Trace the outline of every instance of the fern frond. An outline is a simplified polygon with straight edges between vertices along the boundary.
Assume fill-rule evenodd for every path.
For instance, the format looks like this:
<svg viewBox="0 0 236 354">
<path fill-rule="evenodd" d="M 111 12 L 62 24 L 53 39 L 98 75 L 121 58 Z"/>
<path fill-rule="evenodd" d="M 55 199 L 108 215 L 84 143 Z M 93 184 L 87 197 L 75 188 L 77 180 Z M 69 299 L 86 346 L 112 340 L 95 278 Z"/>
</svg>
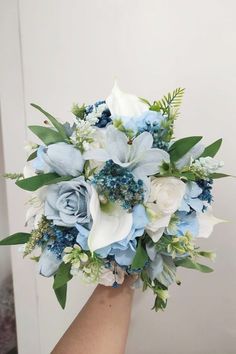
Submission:
<svg viewBox="0 0 236 354">
<path fill-rule="evenodd" d="M 179 114 L 179 110 L 184 94 L 185 89 L 183 88 L 177 88 L 171 93 L 169 93 L 160 100 L 157 103 L 163 115 L 167 115 L 169 116 L 171 108 L 172 109 L 174 109 L 175 113 L 175 117 Z"/>
</svg>

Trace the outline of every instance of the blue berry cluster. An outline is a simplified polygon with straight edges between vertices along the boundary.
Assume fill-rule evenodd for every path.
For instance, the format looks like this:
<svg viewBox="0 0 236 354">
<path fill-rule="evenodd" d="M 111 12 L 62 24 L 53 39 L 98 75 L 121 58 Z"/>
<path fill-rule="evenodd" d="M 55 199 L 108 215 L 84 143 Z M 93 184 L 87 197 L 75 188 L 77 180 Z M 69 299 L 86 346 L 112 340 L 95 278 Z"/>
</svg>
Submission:
<svg viewBox="0 0 236 354">
<path fill-rule="evenodd" d="M 50 240 L 50 244 L 47 245 L 48 249 L 54 253 L 55 253 L 58 259 L 60 259 L 65 248 L 66 247 L 73 246 L 76 242 L 76 238 L 78 234 L 78 230 L 75 227 L 71 228 L 60 227 L 53 224 L 49 232 L 45 232 L 43 235 L 42 239 L 39 241 L 39 245 L 47 244 Z"/>
<path fill-rule="evenodd" d="M 96 117 L 98 118 L 98 122 L 94 125 L 97 126 L 98 128 L 102 128 L 106 127 L 106 125 L 112 121 L 111 118 L 111 113 L 109 109 L 107 108 L 105 108 L 102 112 L 100 116 Z M 97 101 L 94 105 L 90 105 L 86 107 L 85 114 L 87 115 L 93 112 L 93 110 L 95 110 L 101 105 L 105 104 L 107 102 L 103 101 Z"/>
<path fill-rule="evenodd" d="M 146 131 L 152 134 L 153 138 L 153 148 L 158 148 L 163 150 L 168 151 L 169 145 L 168 143 L 163 140 L 163 139 L 166 134 L 166 129 L 162 127 L 161 126 L 159 122 L 155 122 L 155 121 L 152 123 L 148 121 L 146 123 L 145 121 L 145 126 L 140 129 L 139 132 L 141 133 L 145 131 Z"/>
<path fill-rule="evenodd" d="M 210 204 L 212 201 L 213 200 L 212 191 L 213 180 L 211 179 L 204 180 L 202 179 L 197 181 L 196 181 L 199 187 L 202 189 L 202 193 L 198 196 L 199 199 L 203 201 L 207 201 Z"/>
<path fill-rule="evenodd" d="M 144 198 L 144 194 L 143 181 L 139 179 L 140 180 L 135 181 L 132 173 L 127 169 L 115 164 L 112 160 L 108 160 L 102 170 L 97 174 L 96 173 L 92 181 L 92 183 L 96 186 L 98 193 L 106 198 L 112 202 L 119 202 L 123 208 L 131 211 L 134 206 L 143 202 Z"/>
</svg>

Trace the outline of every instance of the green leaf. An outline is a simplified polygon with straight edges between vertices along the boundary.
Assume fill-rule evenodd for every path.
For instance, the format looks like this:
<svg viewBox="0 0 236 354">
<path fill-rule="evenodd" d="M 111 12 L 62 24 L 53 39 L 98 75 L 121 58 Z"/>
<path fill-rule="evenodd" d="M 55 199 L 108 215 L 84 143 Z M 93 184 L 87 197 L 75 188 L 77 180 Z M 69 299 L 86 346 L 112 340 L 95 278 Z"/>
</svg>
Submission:
<svg viewBox="0 0 236 354">
<path fill-rule="evenodd" d="M 31 103 L 31 105 L 45 115 L 51 123 L 57 130 L 60 134 L 63 139 L 66 140 L 68 139 L 65 128 L 64 128 L 63 124 L 62 124 L 54 117 L 50 114 L 44 110 L 39 106 L 35 104 Z"/>
<path fill-rule="evenodd" d="M 25 233 L 21 232 L 23 233 L 16 233 L 12 235 L 11 235 L 4 239 L 0 241 L 0 246 L 3 245 L 13 245 L 22 244 L 27 243 L 31 235 L 30 233 Z"/>
<path fill-rule="evenodd" d="M 213 269 L 205 265 L 195 262 L 189 258 L 184 258 L 186 259 L 180 259 L 182 260 L 175 261 L 176 266 L 180 266 L 185 268 L 194 269 L 204 273 L 208 273 L 213 272 Z"/>
<path fill-rule="evenodd" d="M 51 183 L 49 182 L 53 183 L 53 181 L 57 181 L 60 176 L 55 173 L 48 173 L 46 174 L 41 174 L 31 177 L 24 179 L 19 180 L 15 182 L 17 186 L 25 190 L 30 191 L 35 191 L 41 187 L 45 185 Z"/>
<path fill-rule="evenodd" d="M 159 109 L 164 115 L 167 114 L 169 115 L 171 106 L 172 107 L 175 108 L 176 112 L 176 117 L 178 114 L 178 110 L 180 106 L 181 105 L 185 90 L 184 88 L 178 88 L 173 91 L 174 92 L 169 93 L 160 100 L 155 102 L 154 103 L 150 108 L 152 110 L 157 110 L 156 107 L 160 108 Z"/>
<path fill-rule="evenodd" d="M 145 249 L 143 248 L 141 239 L 139 239 L 138 246 L 136 250 L 136 253 L 131 266 L 131 269 L 136 269 L 143 268 L 148 260 L 149 258 L 147 253 Z"/>
<path fill-rule="evenodd" d="M 142 102 L 146 104 L 147 104 L 150 108 L 151 104 L 147 99 L 139 97 L 139 98 Z"/>
<path fill-rule="evenodd" d="M 68 281 L 72 279 L 73 276 L 70 273 L 71 268 L 71 264 L 69 263 L 64 263 L 63 261 L 59 267 L 55 275 L 54 280 L 53 286 L 54 290 L 60 288 L 65 285 Z"/>
<path fill-rule="evenodd" d="M 28 156 L 27 161 L 30 161 L 36 158 L 37 156 L 37 150 L 35 151 L 29 155 L 29 158 Z"/>
<path fill-rule="evenodd" d="M 202 138 L 201 136 L 191 136 L 189 137 L 183 138 L 176 141 L 172 144 L 169 150 L 170 157 L 173 162 L 176 162 L 195 146 Z"/>
<path fill-rule="evenodd" d="M 209 177 L 213 179 L 217 179 L 227 177 L 234 177 L 227 174 L 221 173 L 214 173 L 209 176 Z"/>
<path fill-rule="evenodd" d="M 205 149 L 200 157 L 214 157 L 217 153 L 220 148 L 222 143 L 222 139 L 219 139 L 213 143 L 205 148 Z"/>
<path fill-rule="evenodd" d="M 65 308 L 67 295 L 67 284 L 64 284 L 62 287 L 54 289 L 55 294 L 59 303 L 63 310 Z"/>
<path fill-rule="evenodd" d="M 48 145 L 64 141 L 64 139 L 60 133 L 55 130 L 54 130 L 51 128 L 40 126 L 28 126 L 29 129 L 46 145 Z"/>
</svg>

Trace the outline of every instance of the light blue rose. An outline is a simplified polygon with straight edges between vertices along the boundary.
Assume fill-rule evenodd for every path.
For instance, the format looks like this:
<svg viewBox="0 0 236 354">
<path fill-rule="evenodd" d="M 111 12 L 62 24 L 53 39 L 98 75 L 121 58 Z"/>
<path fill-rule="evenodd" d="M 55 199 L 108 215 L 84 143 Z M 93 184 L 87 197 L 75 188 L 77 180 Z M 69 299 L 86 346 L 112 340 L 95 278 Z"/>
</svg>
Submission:
<svg viewBox="0 0 236 354">
<path fill-rule="evenodd" d="M 85 224 L 90 221 L 90 217 L 89 204 L 91 193 L 91 186 L 85 182 L 83 177 L 79 177 L 72 180 L 58 183 L 48 187 L 47 194 L 45 202 L 45 215 L 47 219 L 52 220 L 55 225 L 65 226 L 68 227 L 72 227 L 76 225 L 76 223 Z"/>
<path fill-rule="evenodd" d="M 37 171 L 48 172 L 54 172 L 62 176 L 71 176 L 76 177 L 80 175 L 83 170 L 84 160 L 80 151 L 72 145 L 62 142 L 57 143 L 47 146 L 40 146 L 37 151 L 37 157 L 33 162 L 33 166 Z"/>
<path fill-rule="evenodd" d="M 133 210 L 132 217 L 133 215 L 133 224 L 130 232 L 123 240 L 114 243 L 106 247 L 96 250 L 96 252 L 100 257 L 105 258 L 109 255 L 114 257 L 117 263 L 122 266 L 126 266 L 131 265 L 136 252 L 137 242 L 136 238 L 142 236 L 144 232 L 145 227 L 149 221 L 146 214 L 145 209 L 142 205 L 136 205 Z M 90 225 L 81 225 L 77 224 L 76 226 L 79 232 L 76 240 L 84 250 L 89 250 L 87 241 L 89 233 Z"/>
</svg>

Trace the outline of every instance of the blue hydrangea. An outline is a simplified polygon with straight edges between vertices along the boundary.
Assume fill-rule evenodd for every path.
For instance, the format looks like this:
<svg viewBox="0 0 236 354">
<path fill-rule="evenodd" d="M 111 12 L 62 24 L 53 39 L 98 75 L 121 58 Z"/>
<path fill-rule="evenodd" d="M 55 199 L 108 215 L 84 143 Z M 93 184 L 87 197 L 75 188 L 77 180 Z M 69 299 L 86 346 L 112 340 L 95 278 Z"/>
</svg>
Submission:
<svg viewBox="0 0 236 354">
<path fill-rule="evenodd" d="M 131 210 L 134 206 L 143 202 L 144 198 L 144 194 L 143 181 L 139 179 L 136 181 L 132 173 L 127 169 L 115 164 L 111 159 L 105 163 L 105 165 L 99 173 L 95 175 L 92 182 L 96 187 L 99 194 L 102 195 L 110 201 L 113 202 L 119 202 L 124 209 Z"/>
<path fill-rule="evenodd" d="M 76 242 L 76 238 L 78 234 L 78 232 L 77 228 L 73 227 L 74 228 L 64 228 L 54 225 L 53 227 L 52 225 L 50 232 L 48 232 L 44 233 L 42 238 L 38 243 L 39 245 L 43 245 L 47 244 L 47 248 L 56 255 L 58 259 L 61 259 L 62 254 L 65 248 L 66 247 L 73 246 Z"/>
<path fill-rule="evenodd" d="M 195 211 L 189 212 L 181 211 L 179 211 L 174 214 L 177 218 L 177 219 L 176 223 L 170 227 L 166 229 L 166 234 L 176 236 L 182 236 L 187 232 L 191 233 L 193 237 L 197 236 L 199 232 L 199 224 L 197 216 Z"/>
<path fill-rule="evenodd" d="M 197 181 L 198 186 L 202 189 L 202 192 L 198 197 L 200 200 L 205 201 L 210 204 L 213 200 L 212 191 L 213 180 L 211 179 L 204 180 L 202 179 Z M 202 209 L 206 209 L 206 207 Z"/>
<path fill-rule="evenodd" d="M 143 114 L 138 117 L 121 117 L 122 121 L 125 128 L 131 130 L 135 133 L 133 134 L 141 133 L 146 131 L 152 134 L 153 138 L 153 148 L 159 148 L 167 151 L 169 146 L 169 144 L 164 141 L 163 138 L 166 133 L 166 129 L 163 126 L 164 120 L 165 122 L 165 117 L 159 112 L 149 110 L 149 111 L 144 112 Z"/>
</svg>

